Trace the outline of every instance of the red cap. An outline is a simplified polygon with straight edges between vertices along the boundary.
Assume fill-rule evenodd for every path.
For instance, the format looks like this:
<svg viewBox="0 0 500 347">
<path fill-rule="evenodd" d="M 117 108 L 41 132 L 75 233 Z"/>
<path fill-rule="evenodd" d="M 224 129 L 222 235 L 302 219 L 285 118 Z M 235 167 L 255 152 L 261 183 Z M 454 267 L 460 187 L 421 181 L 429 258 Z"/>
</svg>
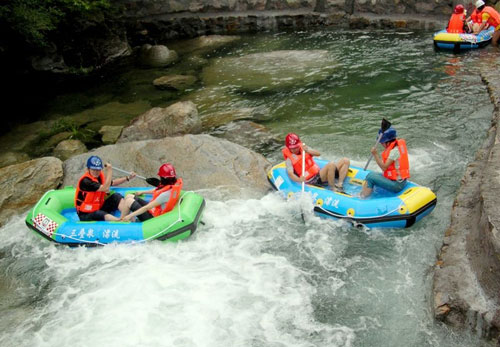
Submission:
<svg viewBox="0 0 500 347">
<path fill-rule="evenodd" d="M 465 10 L 463 5 L 459 4 L 455 6 L 454 11 L 455 14 L 459 14 L 464 12 L 464 10 Z"/>
<path fill-rule="evenodd" d="M 301 142 L 299 137 L 297 134 L 293 133 L 289 133 L 286 137 L 285 142 L 286 148 L 287 146 L 290 150 L 291 149 L 297 148 L 301 146 Z"/>
<path fill-rule="evenodd" d="M 168 163 L 161 165 L 157 174 L 159 176 L 163 178 L 167 178 L 176 177 L 176 174 L 175 169 L 172 164 Z"/>
</svg>

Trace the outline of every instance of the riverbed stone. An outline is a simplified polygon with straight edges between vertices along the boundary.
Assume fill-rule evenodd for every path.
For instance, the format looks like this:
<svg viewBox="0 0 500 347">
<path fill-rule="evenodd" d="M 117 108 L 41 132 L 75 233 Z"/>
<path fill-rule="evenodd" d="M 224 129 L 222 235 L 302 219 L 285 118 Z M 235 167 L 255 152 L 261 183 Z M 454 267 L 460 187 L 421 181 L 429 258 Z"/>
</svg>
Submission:
<svg viewBox="0 0 500 347">
<path fill-rule="evenodd" d="M 159 89 L 170 89 L 177 90 L 181 91 L 186 89 L 193 85 L 197 80 L 196 76 L 186 75 L 165 75 L 154 80 L 153 83 L 154 86 Z"/>
<path fill-rule="evenodd" d="M 171 64 L 177 60 L 178 56 L 176 52 L 172 50 L 169 50 L 166 46 L 162 45 L 156 45 L 144 44 L 140 49 L 138 55 L 138 59 L 140 64 L 144 66 L 151 67 L 163 67 Z"/>
<path fill-rule="evenodd" d="M 208 135 L 202 135 L 188 135 L 173 137 L 168 137 L 157 140 L 149 140 L 121 143 L 101 147 L 89 153 L 76 156 L 64 162 L 64 175 L 63 185 L 74 185 L 85 169 L 85 164 L 89 155 L 98 155 L 105 161 L 109 161 L 113 166 L 129 171 L 134 171 L 140 175 L 147 177 L 155 177 L 159 166 L 168 161 L 175 166 L 178 176 L 184 178 L 184 190 L 213 190 L 212 194 L 229 198 L 261 197 L 269 191 L 270 187 L 267 181 L 267 170 L 271 165 L 263 156 L 237 144 Z M 125 184 L 128 186 L 147 186 L 145 182 L 137 178 Z"/>
<path fill-rule="evenodd" d="M 86 146 L 80 140 L 72 139 L 64 140 L 57 144 L 53 151 L 53 155 L 63 161 L 75 155 L 88 152 Z"/>
<path fill-rule="evenodd" d="M 111 126 L 105 125 L 107 126 L 102 126 L 99 132 L 102 136 L 102 139 L 101 139 L 104 144 L 111 144 L 116 142 L 119 138 L 121 134 L 124 127 L 122 126 Z"/>
<path fill-rule="evenodd" d="M 268 92 L 291 88 L 303 87 L 323 80 L 329 77 L 338 65 L 326 50 L 282 50 L 278 51 L 251 54 L 240 57 L 225 57 L 216 59 L 208 66 L 203 69 L 202 80 L 207 85 L 231 85 L 238 90 L 252 92 Z"/>
<path fill-rule="evenodd" d="M 5 151 L 7 152 L 2 152 L 0 155 L 0 168 L 3 167 L 20 163 L 30 160 L 30 158 L 28 154 L 23 152 Z"/>
<path fill-rule="evenodd" d="M 201 121 L 195 104 L 189 101 L 184 102 L 178 102 L 168 107 L 164 108 L 156 107 L 143 114 L 134 120 L 128 127 L 124 128 L 118 142 L 124 142 L 141 140 L 146 139 L 155 139 L 189 133 L 195 134 L 201 132 Z"/>
<path fill-rule="evenodd" d="M 265 126 L 251 121 L 244 120 L 242 121 L 233 121 L 218 128 L 212 133 L 213 135 L 241 145 L 260 153 L 269 153 L 279 149 L 282 145 L 282 140 L 277 136 L 271 133 Z"/>
<path fill-rule="evenodd" d="M 63 162 L 57 158 L 51 157 L 44 157 L 17 164 L 0 168 L 0 226 L 5 225 L 9 218 L 20 214 L 33 206 L 47 190 L 58 188 L 63 178 Z"/>
<path fill-rule="evenodd" d="M 181 55 L 191 54 L 202 55 L 213 51 L 220 48 L 231 44 L 240 40 L 241 38 L 240 36 L 230 35 L 203 35 L 196 38 L 184 40 L 169 44 L 170 47 Z"/>
</svg>

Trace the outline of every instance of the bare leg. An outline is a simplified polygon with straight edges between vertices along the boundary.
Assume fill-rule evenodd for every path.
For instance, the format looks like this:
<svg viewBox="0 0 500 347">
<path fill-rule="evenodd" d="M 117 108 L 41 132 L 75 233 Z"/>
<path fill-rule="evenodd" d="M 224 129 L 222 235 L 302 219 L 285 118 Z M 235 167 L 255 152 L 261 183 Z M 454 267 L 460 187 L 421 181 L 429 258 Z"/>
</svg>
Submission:
<svg viewBox="0 0 500 347">
<path fill-rule="evenodd" d="M 110 214 L 106 214 L 105 217 L 105 221 L 119 221 L 120 219 L 116 217 L 115 216 Z"/>
<path fill-rule="evenodd" d="M 492 37 L 492 43 L 494 46 L 498 46 L 498 42 L 500 38 L 500 31 L 495 31 Z"/>
<path fill-rule="evenodd" d="M 338 161 L 336 165 L 339 171 L 339 175 L 337 187 L 339 188 L 343 188 L 343 183 L 347 175 L 350 164 L 350 160 L 349 159 L 344 157 Z"/>
<path fill-rule="evenodd" d="M 362 188 L 361 197 L 364 198 L 368 197 L 372 192 L 372 188 L 367 187 L 366 182 L 364 182 Z"/>
<path fill-rule="evenodd" d="M 320 177 L 323 182 L 328 181 L 328 184 L 333 188 L 331 189 L 335 191 L 335 172 L 337 168 L 333 162 L 331 162 L 326 165 L 320 170 Z"/>
</svg>

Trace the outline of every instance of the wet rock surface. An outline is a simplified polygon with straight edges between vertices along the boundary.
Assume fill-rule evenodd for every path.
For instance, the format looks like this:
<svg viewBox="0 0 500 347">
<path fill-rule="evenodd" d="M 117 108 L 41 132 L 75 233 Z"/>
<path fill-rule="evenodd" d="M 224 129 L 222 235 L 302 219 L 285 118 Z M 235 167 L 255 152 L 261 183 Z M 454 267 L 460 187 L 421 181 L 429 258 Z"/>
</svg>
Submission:
<svg viewBox="0 0 500 347">
<path fill-rule="evenodd" d="M 492 125 L 486 139 L 473 162 L 469 164 L 462 180 L 462 184 L 454 202 L 450 227 L 446 232 L 436 266 L 433 285 L 435 317 L 453 326 L 470 330 L 482 337 L 496 339 L 500 345 L 500 183 L 500 136 L 498 125 L 500 118 L 500 78 L 490 72 L 490 67 L 481 71 L 482 78 L 487 87 L 494 106 Z"/>
</svg>

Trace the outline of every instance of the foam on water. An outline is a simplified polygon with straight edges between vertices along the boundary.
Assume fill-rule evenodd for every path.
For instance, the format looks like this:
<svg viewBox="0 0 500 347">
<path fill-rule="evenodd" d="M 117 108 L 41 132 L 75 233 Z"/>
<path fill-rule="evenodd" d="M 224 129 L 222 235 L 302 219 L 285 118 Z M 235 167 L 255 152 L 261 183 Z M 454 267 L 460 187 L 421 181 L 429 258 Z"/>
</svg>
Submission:
<svg viewBox="0 0 500 347">
<path fill-rule="evenodd" d="M 239 345 L 272 346 L 309 346 L 313 345 L 350 346 L 354 338 L 353 330 L 341 324 L 329 325 L 315 321 L 311 299 L 315 292 L 314 286 L 307 281 L 307 276 L 284 256 L 265 251 L 268 245 L 289 237 L 287 225 L 283 225 L 280 231 L 268 225 L 271 219 L 284 222 L 291 207 L 275 194 L 271 194 L 260 200 L 217 202 L 208 201 L 205 217 L 206 226 L 187 242 L 168 244 L 154 242 L 140 246 L 117 245 L 93 249 L 80 248 L 76 249 L 57 247 L 29 233 L 20 221 L 10 224 L 0 232 L 10 234 L 10 251 L 16 254 L 19 247 L 25 247 L 22 258 L 29 258 L 42 265 L 36 276 L 40 282 L 46 282 L 39 301 L 25 303 L 35 307 L 15 331 L 3 331 L 1 341 L 5 344 L 25 343 L 38 346 L 97 345 L 156 346 L 160 345 L 191 346 Z M 308 247 L 314 247 L 316 237 L 324 237 L 313 232 L 305 237 Z M 322 259 L 333 251 L 315 247 L 313 251 Z M 288 227 L 299 222 L 294 220 Z"/>
</svg>

